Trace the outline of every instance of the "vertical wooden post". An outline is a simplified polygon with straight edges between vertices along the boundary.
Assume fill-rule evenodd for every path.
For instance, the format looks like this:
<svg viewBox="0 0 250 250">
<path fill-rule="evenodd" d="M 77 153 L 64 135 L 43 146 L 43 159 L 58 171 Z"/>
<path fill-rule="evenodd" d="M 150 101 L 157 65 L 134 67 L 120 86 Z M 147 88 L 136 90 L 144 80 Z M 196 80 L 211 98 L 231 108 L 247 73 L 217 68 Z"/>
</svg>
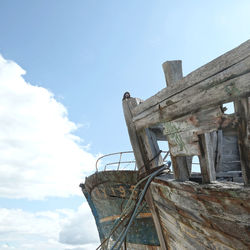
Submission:
<svg viewBox="0 0 250 250">
<path fill-rule="evenodd" d="M 175 60 L 171 61 L 167 61 L 162 64 L 162 66 L 165 76 L 166 84 L 167 86 L 171 86 L 173 85 L 181 79 L 183 78 L 182 65 L 182 61 L 180 60 Z"/>
<path fill-rule="evenodd" d="M 130 139 L 131 144 L 133 149 L 137 165 L 140 172 L 146 171 L 158 164 L 158 160 L 150 162 L 159 150 L 155 138 L 150 130 L 146 129 L 140 132 L 141 133 L 137 132 L 136 128 L 133 122 L 133 118 L 131 110 L 139 104 L 140 100 L 135 98 L 125 98 L 123 101 L 123 109 L 126 122 Z M 165 250 L 167 247 L 166 242 L 165 242 L 158 212 L 155 206 L 153 201 L 151 188 L 149 187 L 145 197 L 147 203 L 151 211 L 153 219 L 156 229 L 157 233 L 160 243 L 161 249 Z"/>
<path fill-rule="evenodd" d="M 240 155 L 242 174 L 244 181 L 245 185 L 250 185 L 250 107 L 249 98 L 247 97 L 235 102 L 235 110 L 238 115 L 239 115 L 240 119 L 238 130 L 238 142 Z"/>
<path fill-rule="evenodd" d="M 214 147 L 213 147 L 215 139 L 216 141 L 217 139 L 217 134 L 216 132 L 212 132 L 210 133 L 206 133 L 199 136 L 200 147 L 201 155 L 199 156 L 202 179 L 203 183 L 209 183 L 216 180 L 215 163 Z"/>
<path fill-rule="evenodd" d="M 189 180 L 189 179 L 191 172 L 192 157 L 179 156 L 175 157 L 171 155 L 173 169 L 174 171 L 174 175 L 176 180 L 184 181 Z M 162 65 L 165 76 L 167 86 L 171 86 L 175 84 L 181 79 L 183 78 L 182 67 L 182 61 L 180 60 L 176 60 L 174 61 L 167 61 L 164 63 Z"/>
</svg>

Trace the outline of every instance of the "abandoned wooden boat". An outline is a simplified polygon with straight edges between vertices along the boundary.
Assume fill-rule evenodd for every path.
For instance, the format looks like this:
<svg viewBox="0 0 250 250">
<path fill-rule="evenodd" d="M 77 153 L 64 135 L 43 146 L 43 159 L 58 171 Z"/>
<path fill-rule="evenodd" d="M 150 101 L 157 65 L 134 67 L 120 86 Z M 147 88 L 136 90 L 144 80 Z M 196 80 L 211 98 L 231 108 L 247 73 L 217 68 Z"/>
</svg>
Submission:
<svg viewBox="0 0 250 250">
<path fill-rule="evenodd" d="M 121 156 L 125 153 L 131 153 L 129 152 L 119 152 L 119 161 L 106 163 L 103 171 L 98 170 L 98 162 L 106 156 L 101 157 L 97 160 L 96 169 L 96 173 L 86 178 L 85 183 L 80 185 L 95 218 L 96 224 L 98 229 L 100 240 L 103 244 L 101 246 L 102 249 L 110 249 L 115 243 L 128 221 L 130 214 L 131 213 L 127 212 L 127 217 L 124 213 L 123 219 L 120 218 L 131 196 L 131 209 L 135 204 L 137 196 L 139 190 L 137 188 L 132 195 L 132 192 L 138 182 L 138 171 L 134 169 L 132 170 L 119 170 L 119 168 L 123 163 L 134 164 L 134 161 L 122 161 Z M 125 244 L 127 249 L 145 249 L 159 250 L 159 242 L 150 210 L 145 202 L 138 208 L 138 213 L 126 236 Z M 113 170 L 107 170 L 106 168 L 111 165 L 118 165 L 117 169 Z M 116 155 L 114 154 L 110 154 L 105 157 L 112 155 Z"/>
<path fill-rule="evenodd" d="M 170 249 L 250 249 L 250 70 L 250 39 L 239 46 L 189 74 L 183 78 L 181 61 L 167 61 L 163 65 L 167 86 L 155 95 L 144 101 L 138 98 L 132 98 L 128 92 L 124 93 L 123 104 L 124 115 L 138 171 L 108 171 L 98 172 L 87 178 L 82 188 L 95 217 L 101 241 L 105 242 L 113 231 L 111 244 L 102 245 L 103 249 Z M 134 208 L 139 208 L 142 200 L 146 201 L 145 207 L 137 214 L 133 212 L 128 214 L 129 222 L 121 220 L 121 228 L 116 228 L 117 223 L 116 218 L 123 213 L 123 205 L 131 196 L 132 185 L 136 185 L 139 181 L 143 190 L 134 200 Z M 160 153 L 164 140 L 169 149 L 172 163 L 172 172 L 162 173 L 158 176 L 165 162 Z M 234 111 L 230 114 L 225 113 L 225 104 L 230 102 L 234 105 Z M 193 160 L 196 156 L 199 161 L 200 172 L 194 169 Z M 128 231 L 127 237 L 120 237 L 124 231 Z M 144 178 L 151 179 L 145 183 Z"/>
<path fill-rule="evenodd" d="M 182 76 L 182 70 L 181 61 L 168 61 L 163 64 L 167 87 L 145 101 L 130 97 L 129 92 L 124 95 L 123 104 L 124 114 L 130 138 L 140 175 L 146 175 L 162 164 L 161 158 L 156 156 L 160 150 L 159 141 L 167 141 L 171 155 L 174 176 L 162 175 L 153 180 L 148 191 L 146 201 L 152 213 L 160 244 L 162 249 L 250 249 L 250 107 L 250 39 L 238 47 L 196 70 L 185 77 Z M 194 173 L 192 163 L 194 157 L 199 158 L 200 173 Z M 224 105 L 230 101 L 234 106 L 233 114 L 226 114 Z"/>
</svg>

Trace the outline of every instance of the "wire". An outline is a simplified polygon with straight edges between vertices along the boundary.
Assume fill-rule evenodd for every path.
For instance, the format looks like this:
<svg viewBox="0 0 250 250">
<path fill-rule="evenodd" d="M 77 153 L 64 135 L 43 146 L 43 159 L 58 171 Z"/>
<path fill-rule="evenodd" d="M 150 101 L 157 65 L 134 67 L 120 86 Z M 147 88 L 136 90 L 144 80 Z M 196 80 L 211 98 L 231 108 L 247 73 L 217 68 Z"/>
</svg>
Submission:
<svg viewBox="0 0 250 250">
<path fill-rule="evenodd" d="M 104 245 L 110 238 L 115 231 L 121 224 L 121 223 L 125 221 L 132 212 L 133 208 L 136 204 L 132 204 L 134 193 L 136 189 L 137 189 L 139 185 L 150 177 L 150 174 L 139 181 L 135 186 L 132 191 L 128 201 L 127 202 L 119 218 L 118 217 L 114 223 L 113 228 L 112 228 L 110 233 L 108 236 L 101 244 L 96 250 L 100 249 L 100 247 Z"/>
<path fill-rule="evenodd" d="M 149 186 L 149 185 L 155 176 L 156 176 L 164 170 L 166 169 L 166 166 L 164 164 L 163 167 L 162 167 L 156 171 L 151 174 L 146 183 L 144 187 L 143 191 L 140 195 L 140 197 L 138 203 L 137 203 L 134 211 L 132 215 L 126 228 L 123 229 L 118 238 L 112 247 L 111 250 L 114 250 L 116 245 L 117 245 L 120 240 L 120 242 L 117 248 L 117 249 L 121 249 L 120 248 L 125 238 L 132 223 L 137 213 L 137 211 L 144 197 Z"/>
</svg>

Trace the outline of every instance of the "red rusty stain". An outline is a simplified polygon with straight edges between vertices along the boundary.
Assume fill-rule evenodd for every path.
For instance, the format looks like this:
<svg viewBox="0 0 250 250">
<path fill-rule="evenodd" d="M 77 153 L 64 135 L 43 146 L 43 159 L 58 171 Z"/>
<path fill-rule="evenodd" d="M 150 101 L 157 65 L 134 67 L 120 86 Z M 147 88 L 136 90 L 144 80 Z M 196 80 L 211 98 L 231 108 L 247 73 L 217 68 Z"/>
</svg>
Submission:
<svg viewBox="0 0 250 250">
<path fill-rule="evenodd" d="M 199 121 L 196 116 L 193 115 L 189 117 L 188 120 L 190 123 L 197 127 L 199 126 Z"/>
</svg>

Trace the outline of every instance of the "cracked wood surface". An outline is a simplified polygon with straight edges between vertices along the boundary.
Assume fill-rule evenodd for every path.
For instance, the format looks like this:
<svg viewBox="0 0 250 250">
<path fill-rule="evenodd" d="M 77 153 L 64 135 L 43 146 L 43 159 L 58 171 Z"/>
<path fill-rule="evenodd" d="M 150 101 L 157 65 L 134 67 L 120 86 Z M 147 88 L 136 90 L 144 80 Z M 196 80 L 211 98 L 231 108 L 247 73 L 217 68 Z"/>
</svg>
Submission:
<svg viewBox="0 0 250 250">
<path fill-rule="evenodd" d="M 163 228 L 164 234 L 167 239 L 169 249 L 250 249 L 250 233 L 249 229 L 250 219 L 250 188 L 244 188 L 243 184 L 235 183 L 225 183 L 215 182 L 212 184 L 202 185 L 192 182 L 178 182 L 174 180 L 166 180 L 163 175 L 152 182 L 152 192 L 155 204 L 159 212 L 161 224 Z"/>
<path fill-rule="evenodd" d="M 219 129 L 226 128 L 235 128 L 238 124 L 238 118 L 236 114 L 228 115 L 224 114 L 219 107 L 202 110 L 196 113 L 190 114 L 174 120 L 168 122 L 164 122 L 160 123 L 163 128 L 162 134 L 166 136 L 170 145 L 170 150 L 171 154 L 175 156 L 180 155 L 185 156 L 185 155 L 189 156 L 194 155 L 200 155 L 200 151 L 198 143 L 198 135 L 209 132 L 215 131 Z"/>
</svg>

